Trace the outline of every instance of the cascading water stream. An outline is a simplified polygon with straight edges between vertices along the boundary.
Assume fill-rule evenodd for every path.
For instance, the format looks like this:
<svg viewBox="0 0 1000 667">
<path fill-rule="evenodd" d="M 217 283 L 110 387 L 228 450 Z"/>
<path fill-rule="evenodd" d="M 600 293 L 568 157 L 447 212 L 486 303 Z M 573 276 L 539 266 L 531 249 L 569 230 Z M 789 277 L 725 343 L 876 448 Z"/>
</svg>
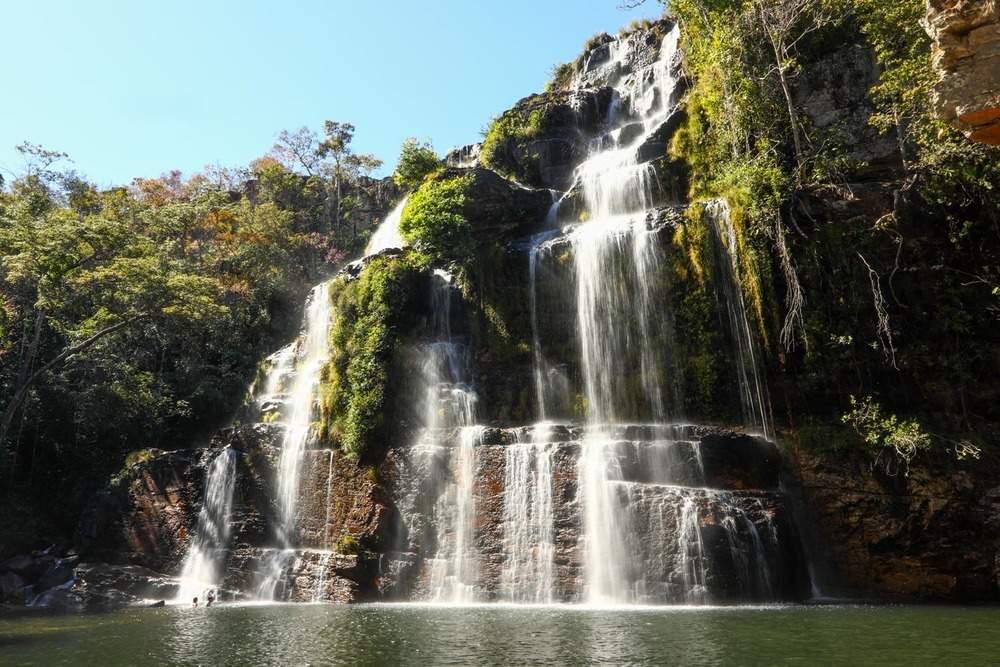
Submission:
<svg viewBox="0 0 1000 667">
<path fill-rule="evenodd" d="M 282 574 L 294 554 L 296 513 L 299 488 L 299 471 L 303 452 L 315 437 L 313 422 L 321 370 L 328 357 L 328 346 L 330 310 L 328 283 L 323 283 L 313 288 L 307 301 L 303 334 L 292 346 L 292 353 L 280 353 L 279 359 L 289 357 L 291 368 L 278 364 L 271 372 L 284 372 L 285 376 L 274 381 L 274 386 L 289 386 L 277 422 L 283 430 L 277 481 L 277 500 L 279 515 L 276 537 L 278 548 L 269 553 L 257 593 L 259 599 L 274 600 Z M 267 385 L 273 384 L 269 378 Z"/>
<path fill-rule="evenodd" d="M 400 229 L 400 223 L 403 210 L 408 202 L 409 196 L 402 199 L 377 228 L 370 239 L 363 256 L 368 257 L 391 248 L 405 248 L 407 244 Z"/>
<path fill-rule="evenodd" d="M 551 440 L 553 424 L 540 421 L 515 442 L 507 445 L 505 453 L 504 508 L 504 548 L 505 558 L 502 571 L 500 597 L 503 601 L 518 603 L 549 603 L 553 602 L 555 544 L 552 489 L 553 481 L 553 444 Z"/>
<path fill-rule="evenodd" d="M 218 452 L 209 467 L 205 483 L 204 497 L 197 521 L 194 538 L 182 564 L 180 578 L 180 587 L 176 598 L 179 603 L 188 603 L 195 597 L 205 598 L 207 591 L 218 588 L 222 580 L 222 568 L 224 553 L 228 546 L 230 531 L 230 519 L 235 481 L 236 452 L 228 447 Z"/>
<path fill-rule="evenodd" d="M 472 386 L 467 347 L 452 336 L 451 307 L 454 289 L 451 274 L 438 270 L 433 273 L 431 298 L 434 340 L 422 346 L 424 357 L 421 366 L 424 400 L 424 426 L 415 453 L 419 456 L 435 457 L 444 449 L 453 454 L 447 458 L 453 479 L 439 499 L 435 511 L 437 519 L 437 551 L 430 561 L 430 596 L 433 601 L 458 603 L 475 601 L 478 566 L 475 529 L 476 498 L 474 488 L 478 464 L 478 449 L 482 442 L 484 428 L 476 424 L 476 405 L 478 398 Z"/>
<path fill-rule="evenodd" d="M 608 426 L 636 416 L 662 423 L 666 419 L 666 408 L 660 369 L 665 367 L 654 344 L 653 329 L 664 328 L 652 291 L 658 259 L 655 235 L 648 233 L 645 217 L 655 201 L 655 171 L 651 165 L 640 161 L 639 149 L 671 114 L 671 96 L 676 84 L 671 70 L 677 47 L 678 33 L 676 26 L 661 44 L 661 53 L 649 79 L 640 75 L 618 93 L 622 108 L 610 122 L 618 124 L 609 137 L 595 140 L 596 152 L 576 169 L 576 184 L 582 191 L 591 219 L 570 233 L 577 283 L 577 323 L 588 424 L 579 465 L 579 482 L 583 499 L 586 596 L 591 603 L 630 602 L 630 559 L 625 550 L 628 528 L 620 521 L 624 515 L 621 488 L 614 482 L 622 477 L 616 465 Z M 622 127 L 637 116 L 643 130 L 627 146 L 618 146 Z M 636 392 L 629 384 L 632 374 L 623 368 L 626 364 L 638 371 L 642 391 Z M 612 62 L 618 59 L 612 45 Z"/>
<path fill-rule="evenodd" d="M 584 599 L 592 603 L 611 604 L 672 599 L 692 603 L 707 601 L 709 561 L 701 532 L 702 521 L 716 521 L 726 529 L 737 579 L 746 596 L 769 596 L 768 563 L 757 528 L 725 493 L 701 489 L 703 473 L 670 464 L 677 451 L 691 451 L 698 469 L 702 466 L 698 445 L 684 442 L 666 423 L 680 415 L 680 388 L 675 376 L 673 319 L 661 282 L 663 258 L 658 235 L 650 226 L 655 204 L 662 199 L 655 168 L 641 149 L 673 114 L 677 81 L 673 70 L 679 34 L 676 26 L 663 40 L 658 61 L 648 69 L 619 79 L 608 120 L 610 131 L 592 141 L 590 157 L 577 167 L 572 191 L 581 194 L 589 219 L 570 229 L 564 240 L 536 242 L 529 258 L 536 391 L 541 417 L 546 417 L 544 360 L 539 341 L 536 296 L 538 270 L 553 244 L 570 245 L 575 279 L 576 326 L 587 420 L 578 463 L 578 484 L 583 513 Z M 766 393 L 756 369 L 756 356 L 740 290 L 723 287 L 739 356 L 739 380 L 749 422 L 770 437 L 769 422 L 765 417 Z M 642 446 L 623 436 L 631 420 L 651 422 L 652 444 Z M 642 481 L 629 481 L 628 456 L 640 454 L 648 472 Z M 728 279 L 732 285 L 736 251 L 730 226 L 724 245 Z M 620 40 L 610 43 L 609 72 L 624 71 Z M 710 507 L 714 517 L 702 516 Z"/>
<path fill-rule="evenodd" d="M 716 282 L 721 294 L 734 344 L 743 418 L 746 424 L 760 429 L 765 438 L 773 439 L 773 431 L 767 386 L 760 369 L 760 353 L 757 339 L 751 326 L 740 278 L 738 247 L 736 233 L 727 202 L 715 199 L 706 205 L 705 214 L 711 230 L 719 259 Z"/>
</svg>

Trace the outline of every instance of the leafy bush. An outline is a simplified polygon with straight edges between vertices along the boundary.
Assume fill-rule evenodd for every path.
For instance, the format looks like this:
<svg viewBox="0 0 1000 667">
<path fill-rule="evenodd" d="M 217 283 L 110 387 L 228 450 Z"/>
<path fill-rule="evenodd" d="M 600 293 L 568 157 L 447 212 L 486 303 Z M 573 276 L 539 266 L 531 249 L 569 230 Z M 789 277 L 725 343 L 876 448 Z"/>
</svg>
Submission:
<svg viewBox="0 0 1000 667">
<path fill-rule="evenodd" d="M 332 442 L 338 442 L 346 454 L 356 460 L 375 450 L 378 437 L 382 434 L 386 411 L 393 393 L 388 384 L 391 367 L 402 329 L 416 299 L 416 287 L 419 270 L 411 257 L 375 257 L 356 280 L 337 279 L 331 287 L 331 297 L 334 307 L 330 337 L 331 356 L 322 372 L 321 407 L 321 436 Z"/>
<path fill-rule="evenodd" d="M 443 165 L 442 161 L 437 155 L 429 142 L 422 143 L 414 138 L 408 138 L 403 143 L 397 167 L 393 175 L 394 182 L 405 191 L 412 191 L 417 189 L 428 175 L 439 169 Z"/>
<path fill-rule="evenodd" d="M 443 262 L 453 261 L 464 262 L 472 253 L 474 246 L 470 224 L 464 213 L 467 192 L 472 182 L 472 176 L 462 176 L 443 180 L 429 179 L 411 197 L 402 214 L 400 229 L 405 239 L 413 246 L 433 259 Z"/>
<path fill-rule="evenodd" d="M 154 448 L 147 448 L 129 452 L 126 456 L 123 467 L 118 473 L 111 477 L 110 482 L 111 486 L 118 486 L 124 482 L 128 477 L 130 470 L 135 466 L 146 462 L 165 452 L 163 450 Z"/>
<path fill-rule="evenodd" d="M 351 535 L 343 535 L 337 542 L 335 551 L 340 554 L 347 554 L 351 555 L 360 553 L 361 549 L 361 546 L 357 538 Z"/>
<path fill-rule="evenodd" d="M 570 88 L 573 82 L 577 69 L 575 63 L 565 63 L 554 65 L 550 72 L 551 78 L 546 85 L 546 92 L 565 90 Z"/>
<path fill-rule="evenodd" d="M 888 473 L 895 473 L 901 466 L 907 476 L 909 472 L 909 465 L 915 457 L 931 448 L 932 444 L 931 436 L 924 432 L 916 420 L 902 420 L 893 414 L 885 414 L 880 405 L 869 395 L 859 401 L 851 395 L 851 411 L 841 417 L 844 424 L 851 425 L 875 454 L 874 465 L 881 465 Z"/>
</svg>

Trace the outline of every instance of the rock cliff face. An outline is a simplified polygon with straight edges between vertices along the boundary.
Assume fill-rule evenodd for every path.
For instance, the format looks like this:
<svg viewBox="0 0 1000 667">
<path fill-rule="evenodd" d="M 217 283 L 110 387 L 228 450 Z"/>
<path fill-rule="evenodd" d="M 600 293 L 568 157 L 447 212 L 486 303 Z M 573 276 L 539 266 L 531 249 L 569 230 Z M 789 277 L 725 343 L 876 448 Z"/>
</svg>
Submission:
<svg viewBox="0 0 1000 667">
<path fill-rule="evenodd" d="M 619 520 L 638 528 L 617 555 L 636 584 L 639 600 L 681 602 L 694 599 L 718 601 L 799 600 L 808 592 L 808 576 L 786 497 L 779 491 L 781 458 L 774 445 L 737 433 L 711 429 L 635 426 L 618 429 L 615 456 L 622 473 Z M 466 517 L 474 543 L 469 565 L 475 572 L 477 600 L 517 602 L 579 602 L 585 598 L 584 516 L 580 473 L 584 434 L 581 427 L 537 426 L 514 429 L 487 429 L 478 437 L 471 489 L 473 516 Z M 405 524 L 390 559 L 409 565 L 414 576 L 397 584 L 405 599 L 433 599 L 441 593 L 440 571 L 443 545 L 457 542 L 464 525 L 455 516 L 454 499 L 449 496 L 449 481 L 461 474 L 448 450 L 392 449 L 387 460 L 386 477 L 393 480 L 395 501 Z M 530 543 L 532 530 L 542 530 L 551 522 L 553 532 L 551 572 L 539 567 L 537 550 L 517 551 L 518 538 Z M 551 475 L 551 505 L 542 507 L 533 492 L 536 474 Z M 692 588 L 686 567 L 705 568 L 704 579 Z M 658 452 L 670 448 L 669 465 L 659 466 Z M 535 466 L 542 457 L 549 463 L 541 468 Z M 548 580 L 543 590 L 535 576 Z"/>
<path fill-rule="evenodd" d="M 883 477 L 864 465 L 833 461 L 808 453 L 800 453 L 797 463 L 805 494 L 837 569 L 836 583 L 844 590 L 880 599 L 968 602 L 996 602 L 1000 582 L 1000 488 L 983 479 L 963 472 L 942 475 L 920 470 L 905 479 Z"/>
<path fill-rule="evenodd" d="M 84 515 L 77 536 L 83 561 L 111 563 L 108 567 L 89 565 L 77 574 L 79 598 L 73 606 L 99 607 L 106 602 L 171 597 L 177 592 L 175 576 L 194 536 L 209 463 L 226 445 L 238 451 L 238 461 L 231 518 L 232 536 L 224 561 L 225 571 L 221 588 L 230 596 L 252 595 L 266 574 L 279 522 L 274 501 L 281 432 L 276 428 L 261 424 L 224 430 L 210 448 L 164 453 L 130 469 L 124 480 L 100 495 Z M 337 451 L 317 449 L 305 452 L 301 467 L 296 529 L 302 544 L 283 572 L 278 587 L 289 601 L 330 600 L 344 602 L 373 599 L 377 592 L 377 569 L 369 554 L 386 549 L 396 518 L 378 483 L 376 470 L 359 467 Z M 90 588 L 90 597 L 81 594 Z"/>
<path fill-rule="evenodd" d="M 925 26 L 934 43 L 933 60 L 940 79 L 935 88 L 935 106 L 940 117 L 964 132 L 972 140 L 993 145 L 1000 145 L 1000 4 L 994 0 L 929 0 Z"/>
</svg>

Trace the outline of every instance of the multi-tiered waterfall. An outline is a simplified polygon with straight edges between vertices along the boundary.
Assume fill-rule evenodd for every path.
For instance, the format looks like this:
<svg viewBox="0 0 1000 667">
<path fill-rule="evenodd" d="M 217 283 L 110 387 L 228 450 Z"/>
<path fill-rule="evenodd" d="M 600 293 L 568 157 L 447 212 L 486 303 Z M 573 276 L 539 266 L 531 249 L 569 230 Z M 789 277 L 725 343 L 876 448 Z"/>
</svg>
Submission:
<svg viewBox="0 0 1000 667">
<path fill-rule="evenodd" d="M 257 594 L 260 599 L 273 600 L 280 592 L 279 587 L 290 560 L 295 557 L 295 548 L 297 544 L 296 523 L 300 470 L 304 450 L 316 439 L 314 420 L 319 392 L 320 373 L 328 356 L 330 317 L 330 307 L 327 283 L 322 283 L 313 289 L 307 302 L 302 335 L 288 347 L 276 353 L 266 381 L 268 388 L 285 393 L 265 395 L 261 400 L 270 402 L 269 407 L 283 431 L 277 477 L 277 493 L 279 520 L 276 529 L 276 548 L 266 555 L 266 570 L 260 580 Z"/>
<path fill-rule="evenodd" d="M 324 284 L 311 293 L 300 338 L 274 355 L 256 400 L 259 426 L 279 432 L 268 546 L 245 558 L 241 590 L 261 599 L 327 600 L 381 597 L 448 603 L 468 602 L 642 604 L 794 599 L 800 596 L 803 571 L 796 533 L 779 486 L 779 464 L 759 343 L 740 279 L 742 250 L 724 202 L 708 205 L 705 218 L 714 259 L 709 277 L 722 341 L 729 341 L 727 380 L 742 409 L 742 432 L 692 424 L 682 376 L 684 335 L 675 316 L 664 217 L 682 206 L 663 183 L 656 159 L 662 159 L 665 130 L 678 114 L 677 28 L 666 33 L 654 58 L 635 56 L 636 37 L 607 41 L 601 58 L 591 53 L 575 85 L 577 94 L 598 82 L 611 100 L 565 193 L 555 193 L 552 209 L 523 247 L 531 368 L 522 387 L 536 423 L 520 425 L 487 399 L 492 387 L 481 381 L 482 340 L 471 333 L 474 305 L 458 271 L 430 270 L 422 274 L 429 292 L 399 354 L 407 360 L 397 380 L 405 415 L 395 412 L 385 459 L 366 470 L 317 441 L 316 414 L 321 369 L 328 356 L 331 308 Z M 222 583 L 235 464 L 226 449 L 212 463 L 197 534 L 184 569 L 185 593 Z M 366 257 L 403 245 L 399 229 L 405 198 L 375 232 Z M 360 554 L 350 525 L 366 530 L 366 553 Z M 356 277 L 366 265 L 359 261 L 348 274 Z"/>
<path fill-rule="evenodd" d="M 255 590 L 243 593 L 265 601 L 283 597 L 283 579 L 296 558 L 301 556 L 297 549 L 296 517 L 301 463 L 305 450 L 315 442 L 314 418 L 316 410 L 320 372 L 328 354 L 328 334 L 330 323 L 330 307 L 327 283 L 322 283 L 311 291 L 306 304 L 302 332 L 297 339 L 267 359 L 266 372 L 260 385 L 251 388 L 252 403 L 248 408 L 249 414 L 276 430 L 280 439 L 277 464 L 276 491 L 277 519 L 273 527 L 273 546 L 262 553 L 251 579 Z M 223 585 L 226 563 L 230 553 L 230 524 L 236 475 L 236 452 L 227 447 L 219 452 L 208 469 L 202 506 L 192 541 L 182 567 L 179 600 L 183 602 Z"/>
</svg>

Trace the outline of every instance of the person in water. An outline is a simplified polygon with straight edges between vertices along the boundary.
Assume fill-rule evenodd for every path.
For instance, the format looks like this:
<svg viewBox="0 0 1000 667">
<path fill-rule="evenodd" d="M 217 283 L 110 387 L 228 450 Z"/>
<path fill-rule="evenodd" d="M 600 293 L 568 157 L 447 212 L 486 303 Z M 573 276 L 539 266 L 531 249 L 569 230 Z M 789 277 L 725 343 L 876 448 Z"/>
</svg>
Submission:
<svg viewBox="0 0 1000 667">
<path fill-rule="evenodd" d="M 192 607 L 198 607 L 199 600 L 198 597 L 194 597 L 193 600 Z"/>
<path fill-rule="evenodd" d="M 207 595 L 206 602 L 206 607 L 210 607 L 215 601 L 215 595 L 214 591 L 209 591 Z"/>
</svg>

